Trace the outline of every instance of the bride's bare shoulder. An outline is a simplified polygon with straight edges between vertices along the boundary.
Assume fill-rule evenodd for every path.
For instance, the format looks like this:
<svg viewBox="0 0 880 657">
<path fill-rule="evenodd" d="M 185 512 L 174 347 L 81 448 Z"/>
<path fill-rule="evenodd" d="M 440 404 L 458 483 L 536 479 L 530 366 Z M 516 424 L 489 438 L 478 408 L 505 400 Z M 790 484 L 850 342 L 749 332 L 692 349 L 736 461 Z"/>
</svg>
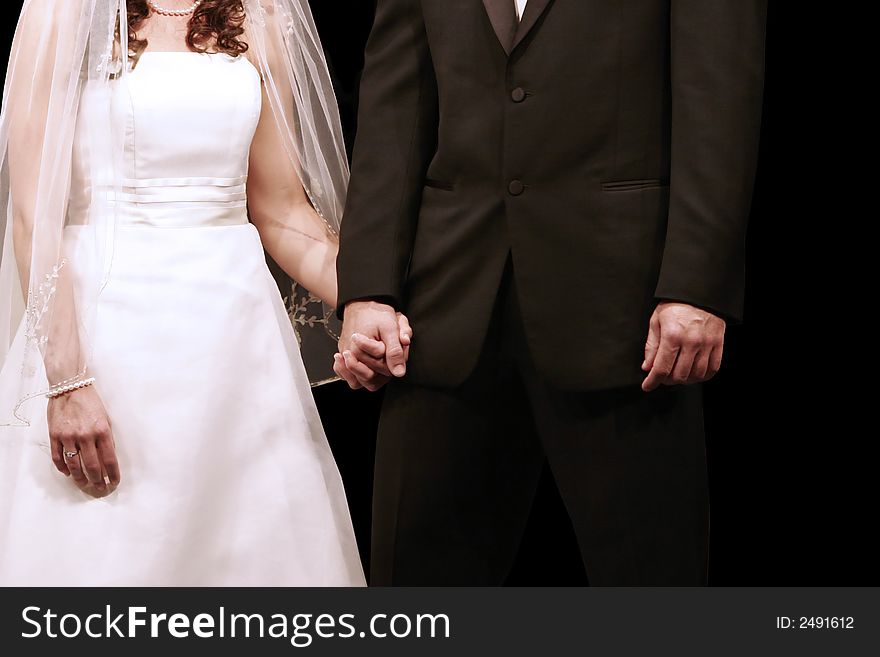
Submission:
<svg viewBox="0 0 880 657">
<path fill-rule="evenodd" d="M 249 47 L 245 55 L 261 72 L 264 65 L 271 67 L 281 61 L 282 51 L 279 42 L 280 32 L 278 26 L 279 21 L 283 19 L 283 12 L 276 11 L 277 0 L 244 0 L 243 4 L 246 13 L 245 32 L 243 36 Z"/>
<path fill-rule="evenodd" d="M 19 35 L 51 32 L 60 32 L 67 29 L 74 34 L 88 18 L 90 12 L 84 11 L 94 0 L 27 0 L 21 11 L 17 31 Z"/>
</svg>

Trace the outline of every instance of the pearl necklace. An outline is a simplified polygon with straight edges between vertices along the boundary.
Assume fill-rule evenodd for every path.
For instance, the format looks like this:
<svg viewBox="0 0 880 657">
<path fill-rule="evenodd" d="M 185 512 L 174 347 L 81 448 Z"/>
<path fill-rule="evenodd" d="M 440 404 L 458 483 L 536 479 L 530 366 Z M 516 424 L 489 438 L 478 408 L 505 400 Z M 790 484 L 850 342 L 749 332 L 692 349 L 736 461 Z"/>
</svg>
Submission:
<svg viewBox="0 0 880 657">
<path fill-rule="evenodd" d="M 181 17 L 193 14 L 198 7 L 202 4 L 203 0 L 196 0 L 188 9 L 168 9 L 160 6 L 153 0 L 146 0 L 149 7 L 158 14 L 171 17 Z"/>
</svg>

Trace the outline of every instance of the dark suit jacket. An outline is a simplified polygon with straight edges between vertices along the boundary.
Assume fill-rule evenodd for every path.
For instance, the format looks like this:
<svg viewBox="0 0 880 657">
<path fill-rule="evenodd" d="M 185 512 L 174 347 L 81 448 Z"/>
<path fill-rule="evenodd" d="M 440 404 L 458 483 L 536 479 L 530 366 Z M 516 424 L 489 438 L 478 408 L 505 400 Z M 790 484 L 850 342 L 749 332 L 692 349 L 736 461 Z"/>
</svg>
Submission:
<svg viewBox="0 0 880 657">
<path fill-rule="evenodd" d="M 755 167 L 761 108 L 766 0 L 530 0 L 519 28 L 508 28 L 507 0 L 379 0 L 374 27 L 368 44 L 350 192 L 342 230 L 339 266 L 340 303 L 363 298 L 384 298 L 409 315 L 415 333 L 408 376 L 424 385 L 455 386 L 467 378 L 479 355 L 508 254 L 512 256 L 525 328 L 537 367 L 550 382 L 562 389 L 589 390 L 638 383 L 649 317 L 659 299 L 683 300 L 736 320 L 743 306 L 744 239 Z"/>
</svg>

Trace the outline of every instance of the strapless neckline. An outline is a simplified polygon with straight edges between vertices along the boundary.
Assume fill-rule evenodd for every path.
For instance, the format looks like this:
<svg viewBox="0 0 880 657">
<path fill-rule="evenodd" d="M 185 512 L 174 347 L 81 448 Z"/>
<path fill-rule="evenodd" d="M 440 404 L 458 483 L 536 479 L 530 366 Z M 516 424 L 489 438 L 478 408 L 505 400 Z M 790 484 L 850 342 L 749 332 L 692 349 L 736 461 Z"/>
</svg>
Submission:
<svg viewBox="0 0 880 657">
<path fill-rule="evenodd" d="M 151 51 L 147 50 L 139 55 L 139 60 L 149 56 L 174 56 L 178 55 L 189 56 L 196 56 L 196 58 L 209 57 L 220 57 L 232 63 L 241 60 L 245 62 L 262 78 L 258 69 L 248 58 L 242 55 L 234 56 L 221 52 L 207 52 L 203 53 L 192 51 Z M 133 70 L 137 70 L 136 65 Z"/>
<path fill-rule="evenodd" d="M 159 51 L 147 50 L 140 54 L 140 58 L 149 55 L 176 55 L 174 54 L 187 55 L 214 56 L 222 55 L 232 59 L 238 59 L 242 56 L 234 56 L 221 52 L 199 52 L 187 50 L 188 51 Z"/>
</svg>

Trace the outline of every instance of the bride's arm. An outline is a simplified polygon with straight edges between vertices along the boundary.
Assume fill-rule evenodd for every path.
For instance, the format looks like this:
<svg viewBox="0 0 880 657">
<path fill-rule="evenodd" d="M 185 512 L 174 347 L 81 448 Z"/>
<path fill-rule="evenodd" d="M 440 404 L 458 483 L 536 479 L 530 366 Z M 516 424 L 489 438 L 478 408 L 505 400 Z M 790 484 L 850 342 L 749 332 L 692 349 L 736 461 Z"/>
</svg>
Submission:
<svg viewBox="0 0 880 657">
<path fill-rule="evenodd" d="M 338 241 L 311 205 L 304 191 L 298 175 L 283 145 L 283 138 L 274 119 L 269 101 L 264 88 L 263 95 L 263 108 L 251 149 L 247 187 L 249 215 L 252 222 L 258 229 L 264 248 L 289 276 L 329 305 L 335 307 L 337 298 L 336 261 Z"/>
<path fill-rule="evenodd" d="M 69 193 L 75 114 L 71 109 L 76 98 L 79 73 L 72 56 L 77 50 L 79 21 L 84 21 L 79 0 L 61 4 L 47 0 L 34 0 L 25 7 L 16 32 L 7 73 L 4 103 L 3 131 L 6 137 L 7 190 L 15 264 L 28 307 L 27 329 L 34 344 L 39 347 L 49 385 L 80 379 L 85 371 L 85 351 L 80 339 L 71 267 L 64 259 L 62 237 Z M 120 480 L 108 416 L 94 387 L 86 387 L 50 399 L 47 412 L 52 457 L 57 469 L 91 494 L 101 496 L 113 490 Z M 110 475 L 111 487 L 104 485 L 104 473 Z M 64 451 L 77 454 L 65 460 Z"/>
</svg>

